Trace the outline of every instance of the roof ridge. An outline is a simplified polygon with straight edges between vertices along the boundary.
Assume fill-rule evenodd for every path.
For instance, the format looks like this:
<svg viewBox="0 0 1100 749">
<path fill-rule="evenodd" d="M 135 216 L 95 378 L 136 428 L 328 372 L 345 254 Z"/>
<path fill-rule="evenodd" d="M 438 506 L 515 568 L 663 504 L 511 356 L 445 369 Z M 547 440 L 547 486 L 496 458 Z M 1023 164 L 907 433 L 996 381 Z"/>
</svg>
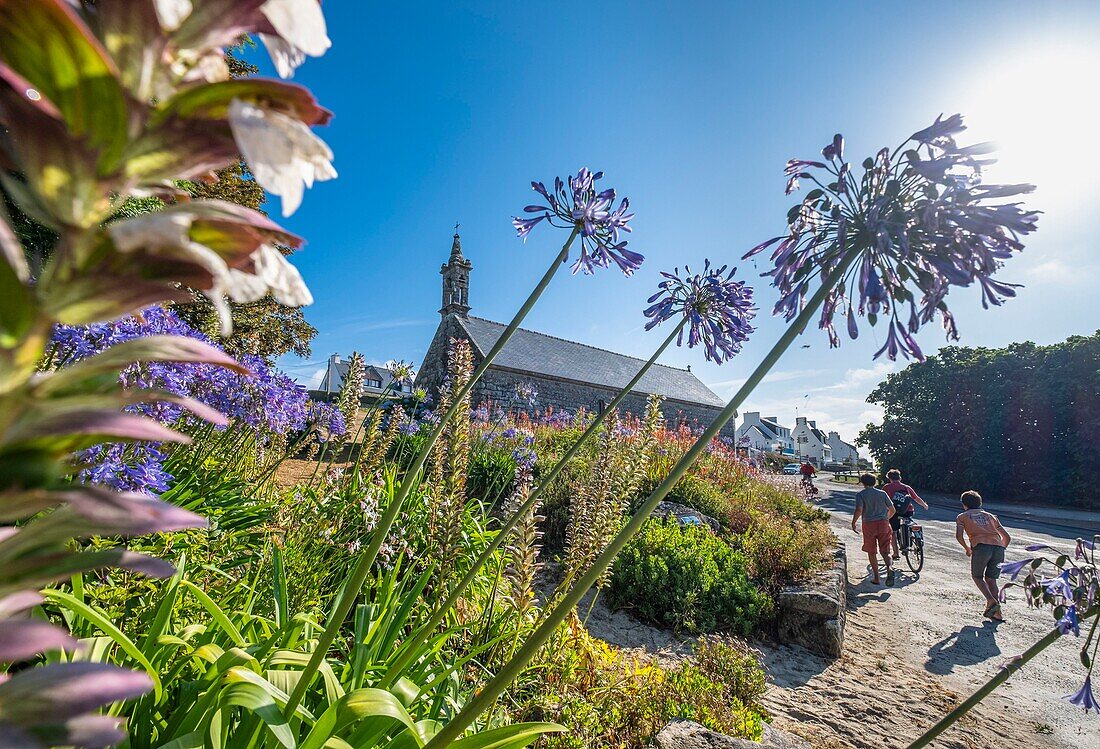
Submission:
<svg viewBox="0 0 1100 749">
<path fill-rule="evenodd" d="M 527 333 L 587 348 L 640 362 L 644 364 L 647 360 L 596 346 L 524 328 L 519 328 L 516 330 L 521 330 Z M 655 362 L 654 366 L 679 372 L 694 375 L 696 374 L 689 369 L 683 369 Z M 507 327 L 504 324 L 484 318 L 470 315 L 469 318 L 486 322 L 503 327 Z"/>
</svg>

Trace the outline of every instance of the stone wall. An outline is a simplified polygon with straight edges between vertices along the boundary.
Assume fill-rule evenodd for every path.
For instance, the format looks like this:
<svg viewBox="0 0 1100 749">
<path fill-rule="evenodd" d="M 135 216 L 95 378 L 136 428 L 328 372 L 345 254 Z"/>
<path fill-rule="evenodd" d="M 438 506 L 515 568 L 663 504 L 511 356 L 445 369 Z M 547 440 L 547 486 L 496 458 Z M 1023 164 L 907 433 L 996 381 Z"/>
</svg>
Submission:
<svg viewBox="0 0 1100 749">
<path fill-rule="evenodd" d="M 507 410 L 519 406 L 515 401 L 515 388 L 518 383 L 533 383 L 538 392 L 536 408 L 542 411 L 551 406 L 556 412 L 564 410 L 572 414 L 582 407 L 591 412 L 597 412 L 615 397 L 617 389 L 491 366 L 473 389 L 472 403 L 475 407 L 486 402 L 491 402 Z M 417 376 L 415 386 L 424 388 L 434 399 L 446 373 L 446 353 L 451 337 L 466 337 L 465 332 L 451 315 L 443 319 L 429 348 Z M 718 408 L 666 398 L 661 408 L 669 427 L 685 422 L 691 427 L 706 428 L 720 412 Z M 622 403 L 620 410 L 639 416 L 644 414 L 647 395 L 631 393 Z M 735 436 L 735 420 L 731 420 L 721 434 L 731 437 Z M 475 351 L 475 366 L 481 362 Z"/>
<path fill-rule="evenodd" d="M 616 389 L 541 375 L 536 375 L 491 366 L 475 387 L 473 403 L 478 404 L 488 401 L 508 409 L 514 404 L 516 384 L 532 383 L 538 391 L 536 406 L 541 411 L 551 406 L 555 411 L 564 410 L 574 414 L 581 406 L 591 412 L 598 412 L 618 394 Z M 666 398 L 662 405 L 662 410 L 669 427 L 684 423 L 700 429 L 708 426 L 719 413 L 720 409 Z M 631 393 L 620 406 L 620 410 L 639 416 L 645 413 L 647 398 L 645 394 Z M 723 433 L 732 436 L 734 431 L 732 423 Z"/>
<path fill-rule="evenodd" d="M 777 635 L 780 642 L 800 645 L 814 653 L 834 658 L 840 657 L 843 647 L 847 600 L 847 570 L 846 551 L 843 543 L 838 541 L 829 567 L 804 584 L 785 588 L 778 596 L 778 620 Z"/>
</svg>

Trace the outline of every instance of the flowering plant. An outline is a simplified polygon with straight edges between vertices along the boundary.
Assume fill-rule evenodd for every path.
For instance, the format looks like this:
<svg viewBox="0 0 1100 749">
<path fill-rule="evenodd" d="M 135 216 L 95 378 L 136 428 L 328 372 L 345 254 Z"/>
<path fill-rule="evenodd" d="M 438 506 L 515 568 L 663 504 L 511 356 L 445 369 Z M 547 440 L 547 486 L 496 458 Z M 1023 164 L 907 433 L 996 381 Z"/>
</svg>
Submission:
<svg viewBox="0 0 1100 749">
<path fill-rule="evenodd" d="M 341 415 L 326 404 L 312 403 L 303 387 L 256 356 L 242 355 L 237 360 L 251 372 L 248 376 L 224 367 L 195 363 L 154 362 L 131 365 L 121 372 L 120 383 L 128 389 L 142 388 L 195 399 L 228 417 L 235 429 L 249 429 L 262 450 L 274 437 L 299 432 L 314 424 L 324 426 L 330 435 L 342 435 L 345 430 Z M 155 306 L 121 320 L 81 326 L 56 325 L 47 352 L 46 362 L 50 368 L 59 368 L 91 357 L 118 343 L 153 335 L 176 335 L 218 346 L 186 324 L 171 310 Z M 82 452 L 76 462 L 85 466 L 79 475 L 81 479 L 127 491 L 163 492 L 172 477 L 162 468 L 166 455 L 163 445 L 151 442 L 99 444 Z M 154 401 L 127 406 L 125 412 L 144 415 L 186 433 L 192 433 L 199 425 L 177 404 Z"/>
<path fill-rule="evenodd" d="M 966 129 L 958 113 L 916 132 L 894 149 L 884 148 L 862 162 L 863 174 L 857 175 L 844 157 L 844 138 L 839 133 L 821 150 L 824 161 L 791 159 L 787 164 L 787 195 L 799 188 L 801 179 L 816 184 L 787 214 L 788 232 L 757 245 L 744 256 L 749 259 L 775 244 L 771 259 L 775 265 L 768 273 L 782 294 L 773 311 L 791 321 L 802 309 L 811 286 L 847 260 L 846 272 L 824 300 L 818 326 L 827 331 L 831 346 L 840 345 L 834 322 L 837 313 L 845 317 L 848 336 L 854 339 L 859 335 L 858 317 L 865 317 L 873 327 L 881 316 L 887 324 L 886 340 L 875 356 L 924 358 L 914 334 L 939 313 L 948 337 L 958 339 L 955 320 L 945 301 L 951 286 L 981 285 L 983 306 L 1001 304 L 1004 299 L 1015 296 L 1015 285 L 993 279 L 1003 262 L 1023 249 L 1021 237 L 1035 231 L 1038 212 L 1024 209 L 1019 202 L 989 203 L 1033 191 L 1029 184 L 995 185 L 982 182 L 982 168 L 993 161 L 982 157 L 993 151 L 990 143 L 959 147 L 954 137 Z"/>
<path fill-rule="evenodd" d="M 189 298 L 189 287 L 210 296 L 228 328 L 227 297 L 243 303 L 271 294 L 283 304 L 308 304 L 310 292 L 276 245 L 299 246 L 302 242 L 259 212 L 215 200 L 192 200 L 177 181 L 201 178 L 245 155 L 259 184 L 283 198 L 284 215 L 298 207 L 305 186 L 334 176 L 329 148 L 309 130 L 330 117 L 306 89 L 279 81 L 231 80 L 223 51 L 246 34 L 260 33 L 285 74 L 306 54 L 320 54 L 328 44 L 317 0 L 101 0 L 90 4 L 56 0 L 4 0 L 0 7 L 0 133 L 4 154 L 3 188 L 22 211 L 58 235 L 47 263 L 33 273 L 6 216 L 0 216 L 0 495 L 5 509 L 0 540 L 0 660 L 20 664 L 47 650 L 73 649 L 75 642 L 63 631 L 26 614 L 40 599 L 35 589 L 89 570 L 118 566 L 165 577 L 173 567 L 119 547 L 81 552 L 70 540 L 98 536 L 115 537 L 201 526 L 203 519 L 141 493 L 68 483 L 71 454 L 104 443 L 185 443 L 189 437 L 161 422 L 183 420 L 183 408 L 201 420 L 224 425 L 227 419 L 158 367 L 165 362 L 211 365 L 247 373 L 246 368 L 197 336 L 181 337 L 168 321 L 159 334 L 127 338 L 125 318 L 150 305 Z M 99 706 L 140 695 L 155 686 L 150 676 L 103 663 L 54 662 L 42 667 L 17 667 L 0 685 L 0 735 L 5 745 L 108 745 L 124 738 L 116 717 L 88 714 Z M 156 195 L 169 205 L 153 213 L 123 218 L 118 211 L 130 197 Z M 94 344 L 67 328 L 121 319 Z M 299 406 L 277 401 L 264 418 L 294 420 Z M 39 369 L 54 336 L 54 347 L 74 344 L 54 366 Z M 254 399 L 269 400 L 262 377 L 250 383 Z"/>
<path fill-rule="evenodd" d="M 548 190 L 542 182 L 532 182 L 532 188 L 545 200 L 545 205 L 528 205 L 523 210 L 529 214 L 542 214 L 531 218 L 513 218 L 513 225 L 524 240 L 535 226 L 543 221 L 558 227 L 575 229 L 581 235 L 581 252 L 572 268 L 573 274 L 580 270 L 587 274 L 593 273 L 596 268 L 607 268 L 613 261 L 627 277 L 639 268 L 644 259 L 642 255 L 627 249 L 627 241 L 620 238 L 621 233 L 633 231 L 627 224 L 635 215 L 629 212 L 629 198 L 623 198 L 618 207 L 613 208 L 617 193 L 612 187 L 596 192 L 595 183 L 605 175 L 602 171 L 594 172 L 582 167 L 576 176 L 569 176 L 567 192 L 565 182 L 556 177 L 553 190 Z"/>
<path fill-rule="evenodd" d="M 1096 631 L 1100 618 L 1100 575 L 1097 564 L 1097 547 L 1100 543 L 1100 534 L 1091 540 L 1078 539 L 1072 557 L 1044 544 L 1028 545 L 1025 550 L 1039 554 L 1015 562 L 1003 563 L 1000 570 L 1011 578 L 1001 589 L 1002 601 L 1011 587 L 1021 588 L 1029 606 L 1038 607 L 1049 606 L 1055 619 L 1055 631 L 1064 636 L 1071 634 L 1080 638 L 1082 623 L 1087 626 L 1087 634 L 1080 652 L 1081 661 L 1086 670 L 1084 684 L 1079 691 L 1065 698 L 1074 705 L 1100 713 L 1100 706 L 1092 691 L 1091 678 L 1100 644 L 1100 634 Z M 1049 577 L 1042 575 L 1047 571 L 1051 572 Z"/>
<path fill-rule="evenodd" d="M 685 266 L 685 277 L 680 277 L 678 267 L 672 273 L 661 271 L 664 280 L 659 284 L 660 291 L 648 298 L 650 305 L 643 313 L 651 319 L 645 326 L 648 331 L 676 315 L 685 318 L 689 326 L 688 347 L 704 344 L 706 358 L 719 364 L 730 359 L 737 354 L 754 329 L 750 322 L 757 312 L 752 302 L 753 290 L 742 281 L 735 281 L 736 267 L 726 272 L 727 266 L 712 269 L 708 258 L 702 272 L 692 275 L 689 267 Z M 677 346 L 682 344 L 682 326 L 677 337 Z"/>
</svg>

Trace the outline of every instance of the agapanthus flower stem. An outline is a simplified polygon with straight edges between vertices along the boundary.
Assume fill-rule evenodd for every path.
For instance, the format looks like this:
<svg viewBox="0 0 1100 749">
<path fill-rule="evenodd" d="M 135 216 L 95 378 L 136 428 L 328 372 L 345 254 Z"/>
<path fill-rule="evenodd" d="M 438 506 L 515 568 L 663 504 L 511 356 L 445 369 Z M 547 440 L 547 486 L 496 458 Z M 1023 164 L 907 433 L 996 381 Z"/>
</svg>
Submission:
<svg viewBox="0 0 1100 749">
<path fill-rule="evenodd" d="M 1029 661 L 1063 636 L 1061 631 L 1055 628 L 1021 655 L 1013 659 L 1001 669 L 979 689 L 908 746 L 908 749 L 920 749 L 927 746 L 936 738 L 965 715 L 986 697 L 1018 671 Z M 1100 605 L 1092 607 L 1081 619 L 1100 616 Z"/>
<path fill-rule="evenodd" d="M 436 630 L 501 545 L 510 537 L 512 531 L 566 466 L 589 439 L 598 432 L 606 417 L 620 405 L 664 352 L 674 341 L 690 319 L 684 317 L 671 331 L 669 335 L 636 374 L 596 416 L 578 439 L 574 441 L 558 461 L 529 493 L 527 498 L 511 515 L 500 528 L 492 542 L 485 548 L 447 598 L 435 611 L 427 622 L 412 634 L 402 645 L 403 651 L 392 663 L 378 685 L 385 690 L 397 680 L 419 651 L 420 647 Z"/>
<path fill-rule="evenodd" d="M 355 602 L 409 494 L 446 424 L 454 417 L 468 393 L 504 347 L 541 296 L 569 255 L 570 249 L 580 230 L 575 227 L 542 278 L 462 389 L 453 397 L 450 408 L 442 416 L 429 435 L 378 522 L 368 546 L 359 557 L 346 585 L 342 589 L 325 629 L 320 634 L 316 647 L 299 680 L 289 697 L 283 714 L 290 720 L 299 705 Z"/>
<path fill-rule="evenodd" d="M 740 406 L 812 320 L 829 294 L 858 257 L 858 253 L 850 253 L 825 278 L 822 284 L 770 351 L 712 423 L 678 461 L 667 476 L 595 560 L 591 566 L 563 596 L 512 659 L 478 692 L 466 703 L 462 710 L 429 741 L 424 749 L 440 749 L 458 739 L 465 731 L 510 685 L 537 654 L 583 597 L 599 580 L 610 567 L 619 552 L 641 528 L 655 508 L 661 502 L 735 415 Z"/>
</svg>

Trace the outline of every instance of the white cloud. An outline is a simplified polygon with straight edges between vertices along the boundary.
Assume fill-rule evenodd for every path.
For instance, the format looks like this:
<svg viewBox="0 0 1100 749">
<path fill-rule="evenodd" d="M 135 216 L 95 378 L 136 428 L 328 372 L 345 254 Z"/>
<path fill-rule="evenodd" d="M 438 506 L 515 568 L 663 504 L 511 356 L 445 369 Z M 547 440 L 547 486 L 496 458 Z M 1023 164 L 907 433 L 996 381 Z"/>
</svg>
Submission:
<svg viewBox="0 0 1100 749">
<path fill-rule="evenodd" d="M 1026 274 L 1026 280 L 1039 283 L 1056 284 L 1063 284 L 1079 282 L 1086 278 L 1086 274 L 1075 273 L 1065 262 L 1059 259 L 1051 259 L 1040 263 L 1029 269 Z"/>
<path fill-rule="evenodd" d="M 797 381 L 811 379 L 798 388 L 785 387 L 785 392 L 759 392 L 742 408 L 742 412 L 760 411 L 767 415 L 777 416 L 782 424 L 793 426 L 796 416 L 803 416 L 815 421 L 826 432 L 836 430 L 845 441 L 852 442 L 868 423 L 882 423 L 883 412 L 880 407 L 866 402 L 866 397 L 885 376 L 901 368 L 903 363 L 884 361 L 874 362 L 870 367 L 848 369 L 836 382 L 822 382 L 824 372 L 817 370 L 804 370 L 804 377 L 792 376 L 776 381 Z"/>
</svg>

